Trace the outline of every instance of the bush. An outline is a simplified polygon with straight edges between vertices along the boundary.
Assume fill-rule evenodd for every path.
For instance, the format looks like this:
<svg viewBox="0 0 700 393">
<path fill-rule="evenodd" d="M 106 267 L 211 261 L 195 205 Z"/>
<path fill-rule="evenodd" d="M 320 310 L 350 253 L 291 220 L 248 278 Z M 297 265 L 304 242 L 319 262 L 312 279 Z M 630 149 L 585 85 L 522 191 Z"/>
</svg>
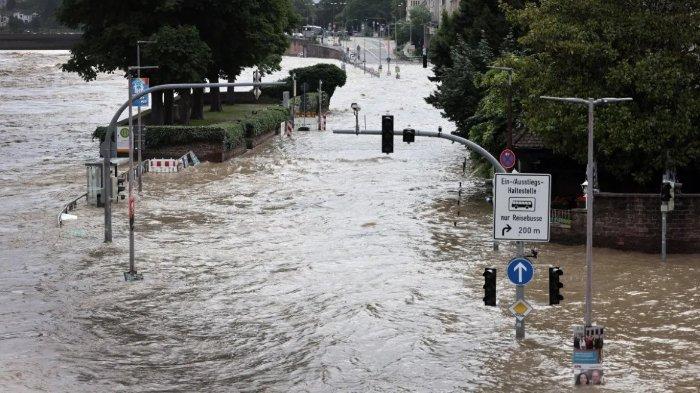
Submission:
<svg viewBox="0 0 700 393">
<path fill-rule="evenodd" d="M 202 126 L 146 126 L 145 135 L 146 148 L 156 148 L 175 145 L 185 145 L 195 143 L 225 143 L 225 148 L 229 150 L 238 147 L 243 141 L 245 123 L 253 124 L 254 130 L 254 137 L 278 128 L 280 123 L 288 119 L 288 111 L 281 107 L 271 107 L 260 111 L 252 117 L 243 121 L 234 121 Z M 93 137 L 103 141 L 108 127 L 103 126 L 96 129 L 93 133 Z"/>
<path fill-rule="evenodd" d="M 306 95 L 306 101 L 303 94 L 297 97 L 293 98 L 291 102 L 294 106 L 296 111 L 300 111 L 304 109 L 307 112 L 313 112 L 318 113 L 318 92 L 308 93 Z M 322 92 L 322 109 L 328 110 L 330 97 L 327 92 Z M 306 106 L 302 105 L 305 101 Z"/>
<path fill-rule="evenodd" d="M 308 92 L 318 91 L 319 80 L 323 80 L 322 90 L 329 95 L 329 100 L 333 95 L 336 88 L 344 86 L 347 80 L 347 75 L 345 71 L 333 64 L 317 64 L 312 66 L 293 69 L 288 72 L 290 76 L 278 81 L 286 83 L 285 85 L 266 88 L 262 90 L 263 94 L 269 97 L 279 98 L 283 91 L 289 91 L 291 95 L 293 88 L 292 75 L 296 73 L 297 85 L 297 93 L 299 96 L 302 92 L 302 83 L 308 83 Z"/>
</svg>

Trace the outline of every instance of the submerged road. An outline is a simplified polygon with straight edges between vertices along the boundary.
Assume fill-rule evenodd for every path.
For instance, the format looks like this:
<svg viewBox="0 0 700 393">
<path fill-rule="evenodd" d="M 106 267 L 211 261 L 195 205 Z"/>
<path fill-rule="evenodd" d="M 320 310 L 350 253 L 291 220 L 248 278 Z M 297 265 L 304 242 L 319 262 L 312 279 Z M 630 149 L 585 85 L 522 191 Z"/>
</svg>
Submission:
<svg viewBox="0 0 700 393">
<path fill-rule="evenodd" d="M 115 243 L 102 244 L 102 210 L 80 206 L 77 219 L 58 229 L 53 219 L 62 202 L 84 191 L 84 161 L 96 156 L 97 144 L 89 136 L 94 127 L 106 123 L 125 95 L 121 77 L 103 75 L 90 85 L 56 67 L 68 58 L 66 52 L 0 52 L 0 153 L 5 158 L 0 169 L 0 249 L 0 391 L 462 391 L 560 391 L 572 388 L 571 326 L 582 322 L 585 248 L 542 244 L 534 278 L 525 293 L 535 309 L 527 319 L 527 337 L 521 342 L 514 341 L 513 320 L 507 309 L 515 295 L 503 273 L 515 250 L 506 244 L 497 253 L 491 250 L 491 207 L 485 203 L 482 181 L 462 172 L 463 147 L 440 140 L 420 139 L 408 146 L 396 139 L 395 155 L 381 155 L 379 138 L 334 135 L 329 132 L 297 132 L 290 138 L 280 137 L 246 155 L 223 164 L 206 163 L 177 174 L 148 174 L 137 206 L 136 261 L 145 281 L 125 284 L 122 275 L 128 264 L 126 203 L 115 206 Z M 698 331 L 700 327 L 698 255 L 671 255 L 667 264 L 658 263 L 659 256 L 595 249 L 594 321 L 606 327 L 606 391 L 692 391 L 698 387 Z M 374 78 L 348 66 L 348 86 L 338 89 L 331 103 L 330 128 L 353 128 L 352 101 L 361 104 L 360 124 L 379 129 L 381 114 L 395 114 L 397 128 L 449 129 L 453 126 L 422 100 L 434 87 L 420 65 L 402 66 L 402 79 Z M 547 266 L 561 265 L 564 301 L 559 307 L 547 307 Z M 498 307 L 483 307 L 483 267 L 498 267 Z M 284 58 L 283 70 L 315 63 L 314 59 Z M 464 189 L 457 207 L 459 181 Z M 244 71 L 241 83 L 253 73 Z"/>
</svg>

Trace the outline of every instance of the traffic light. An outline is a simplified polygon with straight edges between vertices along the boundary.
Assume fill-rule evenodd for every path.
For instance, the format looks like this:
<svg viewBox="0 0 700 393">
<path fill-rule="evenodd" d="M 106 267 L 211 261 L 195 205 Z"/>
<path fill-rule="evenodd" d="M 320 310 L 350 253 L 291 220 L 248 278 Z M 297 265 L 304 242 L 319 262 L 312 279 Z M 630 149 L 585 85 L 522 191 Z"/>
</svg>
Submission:
<svg viewBox="0 0 700 393">
<path fill-rule="evenodd" d="M 393 142 L 394 134 L 393 136 L 394 126 L 394 119 L 393 115 L 382 115 L 382 153 L 388 154 L 393 153 Z"/>
<path fill-rule="evenodd" d="M 493 268 L 485 268 L 483 275 L 485 278 L 485 283 L 483 287 L 485 291 L 485 295 L 483 299 L 486 306 L 496 306 L 496 277 L 497 269 Z"/>
<path fill-rule="evenodd" d="M 662 202 L 668 202 L 672 199 L 673 195 L 673 190 L 672 183 L 668 181 L 664 181 L 662 184 L 661 191 L 661 198 Z"/>
<path fill-rule="evenodd" d="M 558 267 L 549 267 L 549 305 L 559 304 L 563 297 L 560 293 L 561 288 L 563 288 L 563 285 L 560 281 L 560 276 L 563 275 L 563 271 Z"/>
<path fill-rule="evenodd" d="M 119 194 L 125 191 L 126 188 L 125 183 L 125 178 L 118 178 L 117 181 L 117 194 Z"/>
<path fill-rule="evenodd" d="M 409 144 L 413 142 L 415 142 L 415 137 L 416 131 L 413 129 L 404 129 L 403 132 L 403 142 L 405 142 Z"/>
</svg>

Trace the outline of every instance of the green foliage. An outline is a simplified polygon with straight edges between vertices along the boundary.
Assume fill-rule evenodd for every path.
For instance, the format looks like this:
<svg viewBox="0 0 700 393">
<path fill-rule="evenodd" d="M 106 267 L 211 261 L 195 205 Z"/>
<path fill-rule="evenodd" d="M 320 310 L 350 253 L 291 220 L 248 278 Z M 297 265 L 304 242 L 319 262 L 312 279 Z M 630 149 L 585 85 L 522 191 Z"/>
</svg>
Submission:
<svg viewBox="0 0 700 393">
<path fill-rule="evenodd" d="M 343 11 L 342 15 L 345 20 L 357 19 L 361 20 L 383 18 L 387 23 L 392 17 L 392 0 L 348 0 L 348 1 Z"/>
<path fill-rule="evenodd" d="M 514 44 L 513 34 L 519 34 L 519 30 L 513 27 L 506 18 L 506 10 L 515 10 L 522 7 L 523 1 L 517 0 L 502 2 L 495 0 L 462 0 L 459 11 L 453 15 L 443 15 L 443 22 L 436 36 L 432 38 L 429 56 L 434 66 L 434 76 L 431 80 L 441 82 L 434 93 L 425 100 L 443 111 L 445 116 L 457 123 L 461 133 L 484 141 L 496 151 L 503 147 L 496 144 L 504 139 L 499 133 L 506 131 L 501 122 L 502 114 L 491 113 L 497 108 L 481 102 L 494 86 L 483 80 L 489 66 L 501 56 L 509 57 L 511 52 L 517 52 L 518 48 Z M 495 97 L 490 97 L 488 102 L 495 103 Z"/>
<path fill-rule="evenodd" d="M 308 112 L 318 113 L 318 93 L 316 92 L 306 93 L 306 98 L 304 95 L 300 95 L 291 99 L 291 103 L 298 112 L 304 110 Z M 329 110 L 329 105 L 330 97 L 327 92 L 322 92 L 322 103 L 321 101 L 322 110 Z"/>
<path fill-rule="evenodd" d="M 314 2 L 311 0 L 293 0 L 292 3 L 294 9 L 296 13 L 300 15 L 302 23 L 305 25 L 311 24 L 315 17 L 315 11 Z"/>
<path fill-rule="evenodd" d="M 600 171 L 621 179 L 631 177 L 639 184 L 656 184 L 666 166 L 700 168 L 697 159 L 700 155 L 700 60 L 697 52 L 700 35 L 700 5 L 696 2 L 645 2 L 589 0 L 542 0 L 540 6 L 533 4 L 520 11 L 511 11 L 512 18 L 526 29 L 528 33 L 519 40 L 528 52 L 517 72 L 527 95 L 523 102 L 524 120 L 529 128 L 542 136 L 555 151 L 584 162 L 586 151 L 586 112 L 584 107 L 541 101 L 539 95 L 589 97 L 633 97 L 633 102 L 596 108 L 596 156 Z"/>
<path fill-rule="evenodd" d="M 442 110 L 446 116 L 457 124 L 459 130 L 466 131 L 478 122 L 479 118 L 473 117 L 484 94 L 484 88 L 480 82 L 482 74 L 493 60 L 493 55 L 487 43 L 483 40 L 473 47 L 460 39 L 451 53 L 451 66 L 441 68 L 442 83 L 431 96 L 426 99 L 427 102 Z"/>
<path fill-rule="evenodd" d="M 408 28 L 409 30 L 409 36 L 412 40 L 412 44 L 417 48 L 421 47 L 424 39 L 424 34 L 425 30 L 424 25 L 430 23 L 432 18 L 430 10 L 424 4 L 419 4 L 419 5 L 412 7 L 409 12 L 410 20 Z"/>
<path fill-rule="evenodd" d="M 147 126 L 145 130 L 146 148 L 156 148 L 175 145 L 185 145 L 195 143 L 220 143 L 225 144 L 227 149 L 237 148 L 243 141 L 245 123 L 253 124 L 255 136 L 277 129 L 281 123 L 288 118 L 288 111 L 281 107 L 269 107 L 244 120 L 226 122 L 203 126 Z M 99 138 L 102 142 L 106 134 L 107 127 L 98 127 L 93 133 L 93 138 Z"/>
<path fill-rule="evenodd" d="M 291 95 L 293 88 L 292 75 L 296 74 L 297 86 L 297 93 L 299 96 L 302 92 L 302 83 L 308 83 L 308 92 L 317 91 L 319 86 L 319 80 L 322 80 L 322 90 L 332 98 L 336 88 L 344 86 L 347 80 L 347 75 L 345 71 L 333 64 L 320 63 L 315 65 L 306 67 L 296 68 L 289 71 L 289 76 L 279 81 L 286 83 L 284 85 L 262 89 L 262 92 L 267 96 L 277 98 L 281 97 L 283 91 L 289 91 Z"/>
<path fill-rule="evenodd" d="M 485 40 L 491 50 L 497 55 L 502 51 L 501 47 L 509 36 L 518 33 L 508 21 L 501 5 L 506 5 L 512 9 L 520 8 L 526 0 L 509 0 L 505 1 L 493 0 L 461 0 L 459 11 L 450 16 L 443 15 L 443 22 L 436 35 L 431 41 L 430 54 L 431 62 L 435 65 L 436 76 L 441 77 L 439 72 L 443 68 L 450 67 L 452 63 L 451 48 L 461 40 L 471 47 L 475 47 L 480 41 Z"/>
<path fill-rule="evenodd" d="M 211 62 L 211 50 L 200 38 L 196 27 L 190 26 L 181 26 L 174 28 L 165 25 L 151 38 L 157 42 L 145 47 L 144 54 L 149 61 L 160 65 L 157 74 L 157 81 L 161 82 L 176 83 L 199 82 L 203 81 L 206 72 Z"/>
<path fill-rule="evenodd" d="M 212 62 L 207 76 L 235 78 L 243 68 L 258 65 L 264 72 L 278 68 L 281 56 L 288 47 L 288 40 L 284 33 L 290 30 L 299 20 L 289 0 L 190 0 L 186 1 L 172 0 L 144 0 L 134 4 L 126 4 L 120 0 L 63 0 L 57 14 L 58 20 L 71 28 L 81 28 L 83 32 L 82 41 L 71 50 L 71 58 L 63 66 L 64 70 L 77 73 L 86 80 L 93 80 L 99 72 L 112 72 L 118 69 L 125 70 L 136 62 L 136 42 L 157 33 L 162 27 L 194 26 L 211 51 Z"/>
</svg>

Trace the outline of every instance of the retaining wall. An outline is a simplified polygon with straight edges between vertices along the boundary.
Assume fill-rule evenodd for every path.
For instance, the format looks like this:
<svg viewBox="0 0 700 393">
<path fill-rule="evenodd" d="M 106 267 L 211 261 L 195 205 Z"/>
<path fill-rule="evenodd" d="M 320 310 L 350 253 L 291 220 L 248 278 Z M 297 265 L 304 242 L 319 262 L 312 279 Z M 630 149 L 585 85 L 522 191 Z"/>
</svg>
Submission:
<svg viewBox="0 0 700 393">
<path fill-rule="evenodd" d="M 74 45 L 80 41 L 82 34 L 73 34 L 69 33 L 63 34 L 33 33 L 0 33 L 0 50 L 66 50 L 71 49 Z"/>
<path fill-rule="evenodd" d="M 300 39 L 292 39 L 290 46 L 285 54 L 289 56 L 301 56 L 305 57 L 328 58 L 342 60 L 345 55 L 341 47 L 335 48 L 312 43 L 306 40 Z"/>
</svg>

